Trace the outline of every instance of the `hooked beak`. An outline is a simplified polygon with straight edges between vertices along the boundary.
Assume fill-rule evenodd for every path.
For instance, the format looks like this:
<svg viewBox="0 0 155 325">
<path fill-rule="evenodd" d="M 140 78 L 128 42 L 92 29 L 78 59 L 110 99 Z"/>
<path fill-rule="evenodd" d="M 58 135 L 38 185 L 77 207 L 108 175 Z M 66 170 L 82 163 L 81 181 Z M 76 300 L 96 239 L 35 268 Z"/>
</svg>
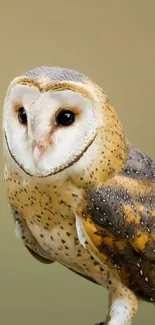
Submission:
<svg viewBox="0 0 155 325">
<path fill-rule="evenodd" d="M 34 163 L 35 167 L 37 168 L 38 165 L 42 156 L 44 155 L 45 151 L 47 151 L 47 150 L 49 146 L 49 142 L 48 144 L 45 140 L 43 141 L 39 141 L 33 140 L 32 145 L 32 151 Z"/>
</svg>

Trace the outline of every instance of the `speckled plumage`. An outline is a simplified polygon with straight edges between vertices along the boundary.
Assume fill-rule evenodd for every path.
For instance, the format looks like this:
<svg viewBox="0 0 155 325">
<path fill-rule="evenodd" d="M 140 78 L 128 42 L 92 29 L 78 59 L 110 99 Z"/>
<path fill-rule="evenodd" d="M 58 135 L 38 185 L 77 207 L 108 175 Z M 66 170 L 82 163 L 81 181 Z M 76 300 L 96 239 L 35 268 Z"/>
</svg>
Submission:
<svg viewBox="0 0 155 325">
<path fill-rule="evenodd" d="M 86 228 L 88 227 L 91 232 L 91 237 L 94 242 L 98 241 L 97 247 L 99 252 L 103 255 L 103 260 L 112 267 L 116 267 L 123 283 L 136 293 L 139 297 L 149 301 L 155 302 L 155 209 L 155 163 L 149 157 L 138 150 L 132 145 L 130 145 L 130 151 L 128 160 L 124 169 L 113 178 L 105 183 L 100 189 L 91 189 L 87 191 L 85 202 L 80 209 L 80 214 Z"/>
<path fill-rule="evenodd" d="M 86 76 L 73 70 L 51 67 L 41 67 L 30 71 L 18 78 L 14 79 L 8 90 L 4 104 L 4 120 L 3 124 L 4 136 L 5 170 L 5 179 L 6 193 L 16 224 L 17 233 L 32 255 L 42 262 L 52 263 L 57 261 L 77 273 L 109 289 L 109 311 L 106 321 L 107 325 L 130 325 L 138 307 L 137 297 L 153 302 L 155 301 L 155 285 L 154 281 L 155 269 L 155 176 L 155 163 L 147 156 L 130 144 L 126 138 L 121 124 L 112 105 L 102 90 Z M 67 105 L 76 115 L 75 123 L 67 128 L 58 126 L 55 121 L 55 117 L 58 111 Z M 18 122 L 18 113 L 21 106 L 25 107 L 28 118 L 27 126 L 22 127 Z"/>
</svg>

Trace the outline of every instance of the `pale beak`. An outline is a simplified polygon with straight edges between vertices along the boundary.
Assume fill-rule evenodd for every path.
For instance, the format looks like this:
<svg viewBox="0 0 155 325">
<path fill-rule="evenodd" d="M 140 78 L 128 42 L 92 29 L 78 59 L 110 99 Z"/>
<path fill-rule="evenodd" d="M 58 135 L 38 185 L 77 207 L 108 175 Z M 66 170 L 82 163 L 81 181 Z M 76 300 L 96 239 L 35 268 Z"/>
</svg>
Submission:
<svg viewBox="0 0 155 325">
<path fill-rule="evenodd" d="M 33 139 L 32 148 L 33 158 L 36 169 L 39 163 L 40 159 L 43 155 L 47 149 L 48 147 L 47 143 L 43 141 L 38 141 L 38 142 L 34 140 Z"/>
</svg>

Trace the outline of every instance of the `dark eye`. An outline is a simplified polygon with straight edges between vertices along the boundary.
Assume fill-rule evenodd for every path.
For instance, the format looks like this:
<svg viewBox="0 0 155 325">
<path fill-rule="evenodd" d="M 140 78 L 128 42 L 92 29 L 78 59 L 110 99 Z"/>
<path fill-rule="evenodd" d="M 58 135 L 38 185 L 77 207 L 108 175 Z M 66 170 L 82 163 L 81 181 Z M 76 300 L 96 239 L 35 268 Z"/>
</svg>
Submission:
<svg viewBox="0 0 155 325">
<path fill-rule="evenodd" d="M 57 124 L 60 125 L 64 126 L 68 126 L 74 123 L 75 119 L 75 115 L 74 112 L 67 110 L 61 110 L 59 114 L 57 115 L 56 120 Z"/>
<path fill-rule="evenodd" d="M 20 124 L 27 125 L 27 115 L 25 110 L 24 107 L 20 107 L 18 111 L 18 119 L 20 123 Z"/>
</svg>

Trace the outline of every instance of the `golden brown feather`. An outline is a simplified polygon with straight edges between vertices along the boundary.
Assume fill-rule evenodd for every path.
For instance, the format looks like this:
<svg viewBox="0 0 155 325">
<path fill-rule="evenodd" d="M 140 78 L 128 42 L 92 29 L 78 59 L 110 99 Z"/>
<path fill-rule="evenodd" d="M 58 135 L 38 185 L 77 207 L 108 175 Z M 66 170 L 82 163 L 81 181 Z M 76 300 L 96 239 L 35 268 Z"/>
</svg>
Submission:
<svg viewBox="0 0 155 325">
<path fill-rule="evenodd" d="M 154 216 L 155 200 L 155 164 L 147 155 L 143 154 L 137 149 L 134 146 L 130 145 L 129 157 L 124 170 L 120 172 L 107 182 L 99 189 L 94 189 L 88 190 L 85 198 L 77 211 L 77 215 L 79 216 L 91 242 L 92 242 L 98 255 L 99 259 L 105 262 L 111 267 L 116 269 L 123 283 L 125 284 L 139 296 L 149 301 L 155 302 L 155 220 Z"/>
</svg>

